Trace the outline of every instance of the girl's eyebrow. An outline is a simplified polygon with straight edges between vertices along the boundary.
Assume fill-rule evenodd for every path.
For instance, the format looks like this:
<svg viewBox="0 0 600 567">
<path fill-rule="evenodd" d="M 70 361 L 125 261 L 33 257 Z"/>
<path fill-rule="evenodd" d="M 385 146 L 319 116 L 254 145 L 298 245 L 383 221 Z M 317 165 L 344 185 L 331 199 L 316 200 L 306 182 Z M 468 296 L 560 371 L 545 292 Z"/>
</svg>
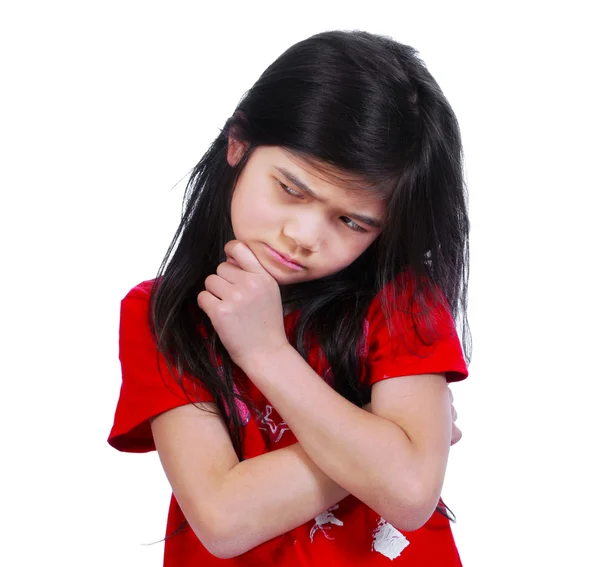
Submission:
<svg viewBox="0 0 600 567">
<path fill-rule="evenodd" d="M 273 167 L 289 181 L 317 201 L 324 202 L 324 200 L 317 195 L 313 190 L 290 171 L 282 167 L 275 166 Z M 374 228 L 382 228 L 382 223 L 378 220 L 368 216 L 357 213 L 350 213 L 347 215 L 365 224 Z"/>
</svg>

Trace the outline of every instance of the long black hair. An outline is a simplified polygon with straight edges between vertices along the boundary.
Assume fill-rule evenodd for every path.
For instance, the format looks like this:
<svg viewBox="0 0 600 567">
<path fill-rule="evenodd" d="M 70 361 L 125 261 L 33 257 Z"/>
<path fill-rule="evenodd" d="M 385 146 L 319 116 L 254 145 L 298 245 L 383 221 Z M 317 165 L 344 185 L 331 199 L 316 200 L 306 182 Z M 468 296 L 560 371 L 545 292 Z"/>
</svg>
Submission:
<svg viewBox="0 0 600 567">
<path fill-rule="evenodd" d="M 235 405 L 236 397 L 253 406 L 234 385 L 232 362 L 206 314 L 197 307 L 196 299 L 206 280 L 225 259 L 223 248 L 234 237 L 230 216 L 230 202 L 235 183 L 254 149 L 261 146 L 279 146 L 329 173 L 334 170 L 355 189 L 379 192 L 387 202 L 387 217 L 381 234 L 357 260 L 336 274 L 318 280 L 287 286 L 284 301 L 300 306 L 293 346 L 306 358 L 309 334 L 315 335 L 331 368 L 335 390 L 357 406 L 369 402 L 369 391 L 360 386 L 357 348 L 369 304 L 386 285 L 393 292 L 383 297 L 383 309 L 387 322 L 401 289 L 397 274 L 412 273 L 417 283 L 410 302 L 419 305 L 419 318 L 412 317 L 418 336 L 435 325 L 429 318 L 431 292 L 443 295 L 457 324 L 462 326 L 462 344 L 466 362 L 470 363 L 470 335 L 466 314 L 469 251 L 468 242 L 469 225 L 463 169 L 463 153 L 458 122 L 448 102 L 415 49 L 384 36 L 361 31 L 327 31 L 296 43 L 274 61 L 244 96 L 204 156 L 192 170 L 186 189 L 181 222 L 162 262 L 151 291 L 149 321 L 159 353 L 165 357 L 175 378 L 190 375 L 215 397 L 220 414 L 226 417 L 236 454 L 243 460 L 243 427 Z M 229 135 L 245 143 L 247 150 L 234 168 L 226 161 Z M 223 361 L 220 367 L 215 366 L 215 354 Z M 199 336 L 199 323 L 206 333 Z M 446 516 L 446 507 L 436 509 Z"/>
</svg>

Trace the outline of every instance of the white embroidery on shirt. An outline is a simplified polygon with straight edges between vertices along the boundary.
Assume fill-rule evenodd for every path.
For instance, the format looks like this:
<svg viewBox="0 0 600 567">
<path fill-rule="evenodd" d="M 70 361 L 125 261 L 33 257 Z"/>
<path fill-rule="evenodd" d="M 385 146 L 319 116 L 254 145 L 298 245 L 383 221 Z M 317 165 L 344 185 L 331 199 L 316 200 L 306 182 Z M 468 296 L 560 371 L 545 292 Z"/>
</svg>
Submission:
<svg viewBox="0 0 600 567">
<path fill-rule="evenodd" d="M 344 526 L 343 521 L 342 521 L 335 517 L 331 511 L 339 508 L 339 504 L 336 504 L 317 516 L 315 519 L 315 524 L 312 528 L 310 532 L 310 538 L 313 543 L 313 537 L 317 530 L 321 531 L 327 539 L 335 539 L 327 534 L 326 530 L 331 529 L 330 527 L 324 525 L 330 523 L 339 526 Z"/>
<path fill-rule="evenodd" d="M 266 405 L 264 414 L 259 412 L 258 416 L 258 428 L 262 430 L 267 431 L 272 442 L 276 443 L 280 441 L 285 431 L 290 431 L 285 421 L 282 421 L 276 425 L 271 417 L 273 409 L 272 405 Z"/>
<path fill-rule="evenodd" d="M 373 534 L 373 543 L 372 550 L 378 552 L 392 560 L 398 557 L 401 553 L 410 543 L 405 536 L 387 521 L 380 517 L 378 525 Z"/>
</svg>

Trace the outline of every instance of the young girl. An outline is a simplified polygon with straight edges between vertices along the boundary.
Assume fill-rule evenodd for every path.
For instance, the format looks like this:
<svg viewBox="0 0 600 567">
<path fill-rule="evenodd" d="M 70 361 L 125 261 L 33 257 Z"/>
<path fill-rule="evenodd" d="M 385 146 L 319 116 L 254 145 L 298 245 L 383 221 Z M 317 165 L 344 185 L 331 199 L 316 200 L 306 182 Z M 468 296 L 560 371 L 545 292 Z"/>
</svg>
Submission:
<svg viewBox="0 0 600 567">
<path fill-rule="evenodd" d="M 190 177 L 182 221 L 156 278 L 136 285 L 121 302 L 120 355 L 123 382 L 109 443 L 118 450 L 134 452 L 157 450 L 173 491 L 168 517 L 164 565 L 170 567 L 223 565 L 256 566 L 324 566 L 351 565 L 460 566 L 447 511 L 440 496 L 453 433 L 454 410 L 446 383 L 467 378 L 468 334 L 465 312 L 468 271 L 468 220 L 462 171 L 462 153 L 458 123 L 442 92 L 412 48 L 370 33 L 333 31 L 317 34 L 287 49 L 246 94 Z M 463 314 L 465 356 L 454 323 Z"/>
</svg>

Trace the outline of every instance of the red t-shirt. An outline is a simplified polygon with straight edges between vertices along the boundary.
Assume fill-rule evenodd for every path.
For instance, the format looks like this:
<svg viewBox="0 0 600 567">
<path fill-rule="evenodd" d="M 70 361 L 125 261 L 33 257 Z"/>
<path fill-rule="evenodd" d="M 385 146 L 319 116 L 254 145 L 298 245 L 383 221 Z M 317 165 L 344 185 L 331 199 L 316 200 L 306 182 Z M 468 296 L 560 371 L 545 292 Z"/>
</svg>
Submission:
<svg viewBox="0 0 600 567">
<path fill-rule="evenodd" d="M 402 533 L 351 494 L 309 522 L 262 544 L 235 558 L 221 560 L 210 554 L 189 527 L 165 542 L 164 567 L 254 566 L 283 565 L 287 567 L 332 567 L 340 565 L 387 566 L 391 561 L 407 567 L 461 566 L 448 519 L 437 512 L 418 530 Z M 108 441 L 117 450 L 129 452 L 147 452 L 155 449 L 148 419 L 168 410 L 190 402 L 171 377 L 153 342 L 147 322 L 149 295 L 152 281 L 145 281 L 133 288 L 121 302 L 120 337 L 119 353 L 122 369 L 122 384 L 113 426 Z M 364 325 L 366 339 L 360 349 L 363 379 L 372 384 L 383 379 L 405 375 L 445 372 L 449 383 L 467 378 L 468 373 L 454 323 L 445 303 L 436 309 L 436 320 L 444 336 L 426 348 L 407 329 L 412 329 L 405 314 L 396 313 L 401 331 L 396 341 L 392 341 L 376 297 L 369 310 Z M 258 409 L 258 414 L 243 404 L 238 405 L 245 427 L 243 458 L 250 458 L 297 443 L 296 438 L 271 404 L 243 373 L 236 368 L 235 378 Z M 172 534 L 185 519 L 173 494 L 168 515 L 166 534 Z M 317 344 L 309 351 L 309 364 L 328 382 L 329 374 Z M 184 378 L 184 388 L 199 401 L 215 401 L 208 392 L 188 378 Z M 297 318 L 297 311 L 285 316 L 285 327 L 289 339 Z"/>
</svg>

